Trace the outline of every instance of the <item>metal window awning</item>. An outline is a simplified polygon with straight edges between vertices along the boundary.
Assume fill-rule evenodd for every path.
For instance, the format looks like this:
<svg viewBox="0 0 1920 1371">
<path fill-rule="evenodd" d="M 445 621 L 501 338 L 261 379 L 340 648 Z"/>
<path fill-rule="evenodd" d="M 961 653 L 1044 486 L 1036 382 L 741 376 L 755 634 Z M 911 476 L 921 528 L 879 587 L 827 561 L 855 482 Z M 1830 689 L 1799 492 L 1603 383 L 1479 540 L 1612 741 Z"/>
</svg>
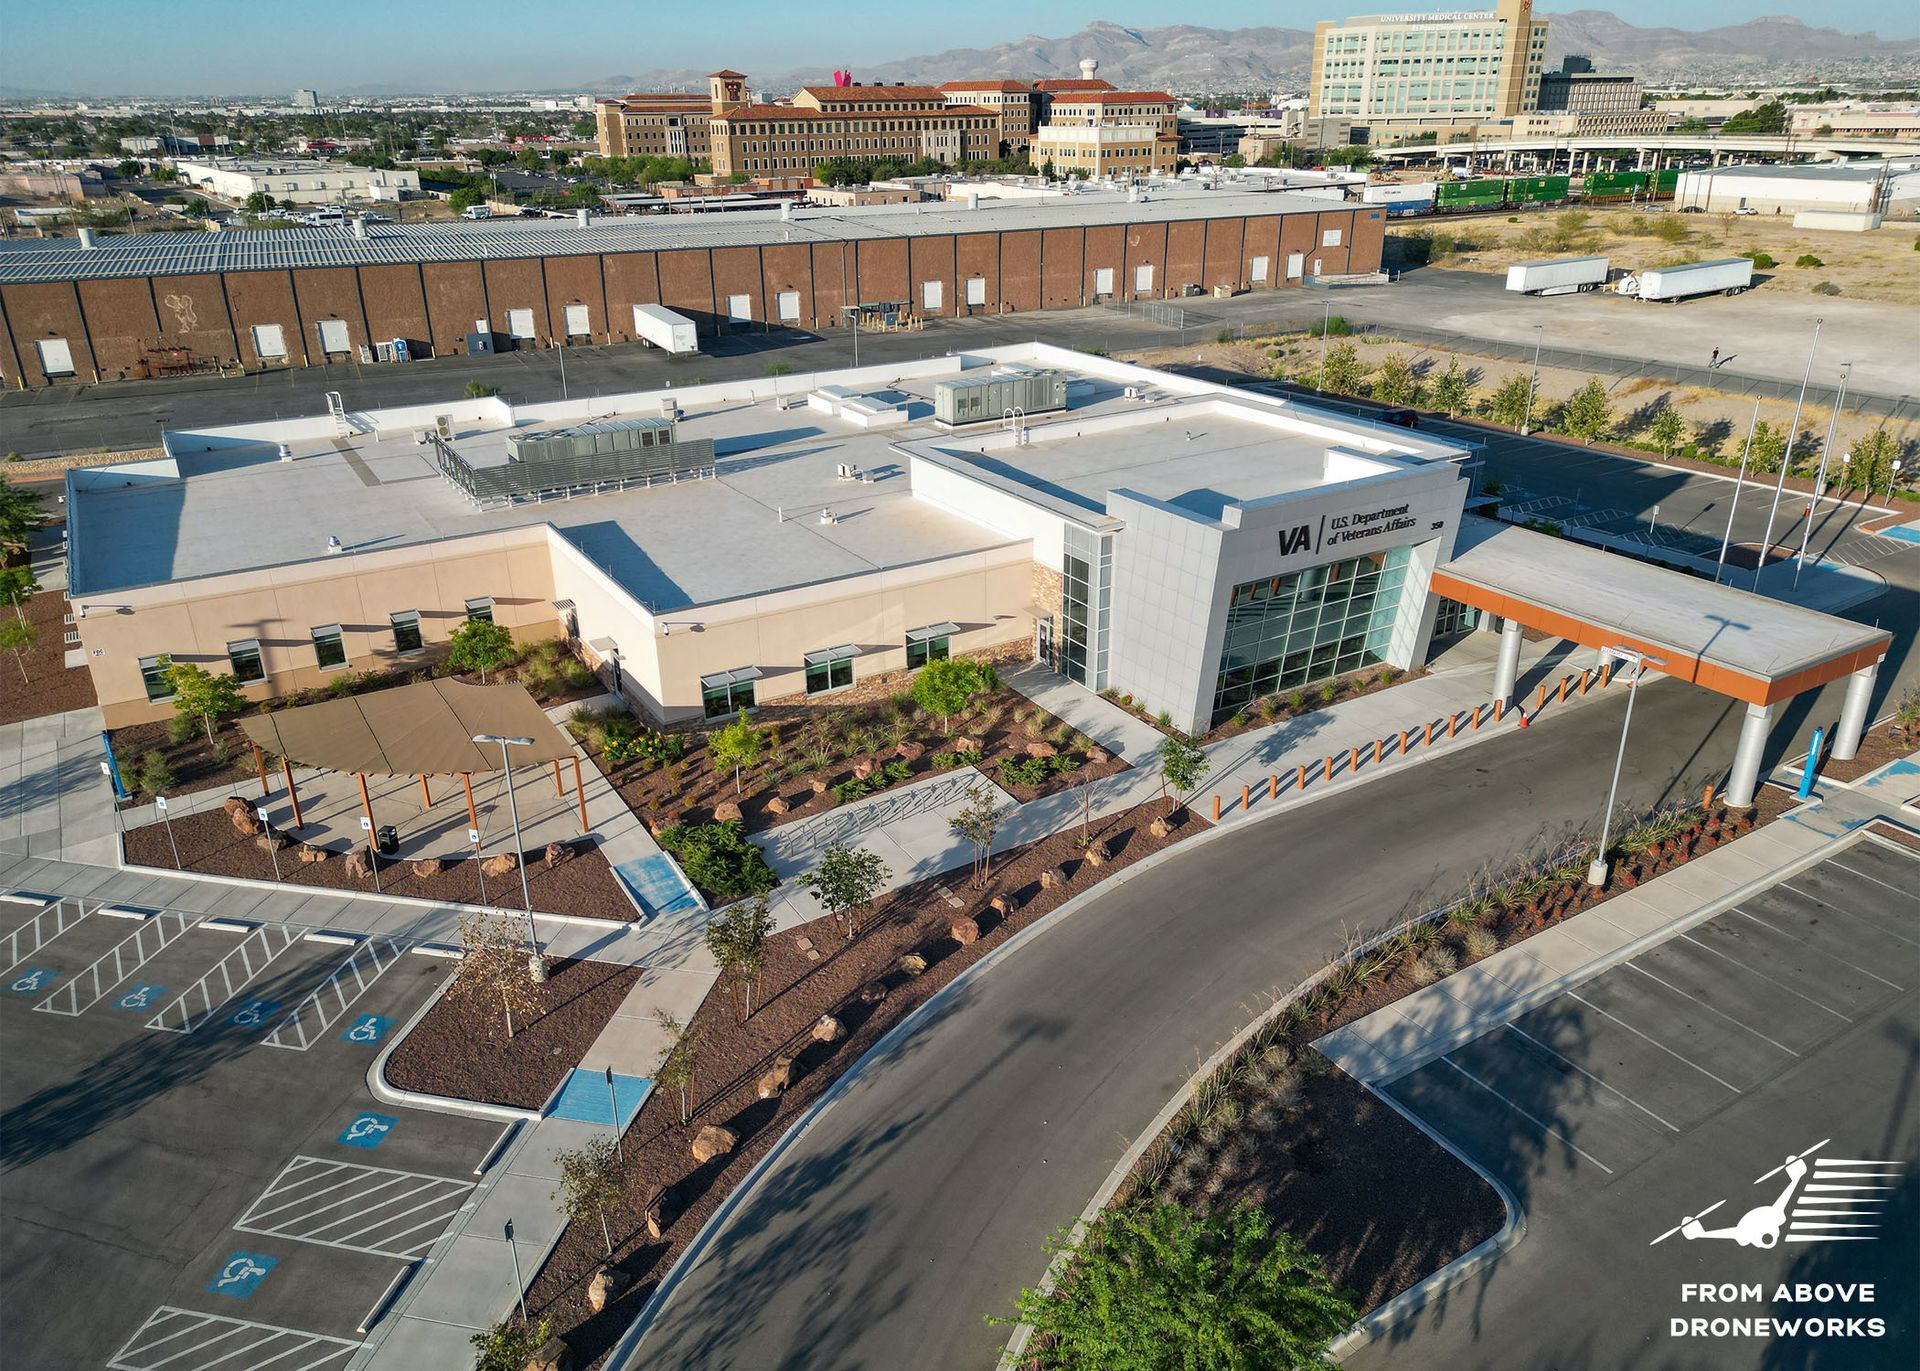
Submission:
<svg viewBox="0 0 1920 1371">
<path fill-rule="evenodd" d="M 575 602 L 570 599 L 557 599 L 550 602 L 552 607 L 557 611 L 565 611 L 575 609 Z"/>
<path fill-rule="evenodd" d="M 750 666 L 710 674 L 701 677 L 702 688 L 720 688 L 759 679 L 762 675 L 761 669 Z"/>
<path fill-rule="evenodd" d="M 857 646 L 849 644 L 804 654 L 804 663 L 808 666 L 824 665 L 836 660 L 847 659 L 859 654 L 860 650 Z"/>
<path fill-rule="evenodd" d="M 906 634 L 907 642 L 918 642 L 937 637 L 950 636 L 959 632 L 959 626 L 951 621 L 944 622 L 910 630 Z"/>
</svg>

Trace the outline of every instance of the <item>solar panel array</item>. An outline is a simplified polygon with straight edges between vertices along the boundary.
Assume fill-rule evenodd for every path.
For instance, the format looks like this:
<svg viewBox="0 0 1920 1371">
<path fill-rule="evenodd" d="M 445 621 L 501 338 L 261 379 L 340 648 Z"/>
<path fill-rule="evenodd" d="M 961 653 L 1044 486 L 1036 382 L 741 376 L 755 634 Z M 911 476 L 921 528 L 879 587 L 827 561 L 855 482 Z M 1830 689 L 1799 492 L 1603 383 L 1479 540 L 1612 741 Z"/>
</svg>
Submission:
<svg viewBox="0 0 1920 1371">
<path fill-rule="evenodd" d="M 765 212 L 655 215 L 592 222 L 511 220 L 448 224 L 374 224 L 362 239 L 346 227 L 306 227 L 100 236 L 89 250 L 73 239 L 0 241 L 0 285 L 104 279 L 354 266 L 524 259 L 629 252 L 803 243 L 830 243 L 966 233 L 1316 212 L 1337 208 L 1323 199 L 1262 192 L 1180 193 L 1141 203 L 1089 194 L 1036 204 L 984 202 L 972 211 L 948 202 L 927 205 L 925 212 L 805 212 L 784 220 L 770 202 Z"/>
</svg>

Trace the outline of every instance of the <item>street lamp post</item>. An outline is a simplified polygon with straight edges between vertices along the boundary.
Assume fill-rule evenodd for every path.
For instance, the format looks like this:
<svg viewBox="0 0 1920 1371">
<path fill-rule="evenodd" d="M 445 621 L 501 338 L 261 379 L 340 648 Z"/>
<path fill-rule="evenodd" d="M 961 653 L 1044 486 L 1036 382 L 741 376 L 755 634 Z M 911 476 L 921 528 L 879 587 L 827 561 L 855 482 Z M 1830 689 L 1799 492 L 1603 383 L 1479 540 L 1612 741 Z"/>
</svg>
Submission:
<svg viewBox="0 0 1920 1371">
<path fill-rule="evenodd" d="M 546 969 L 540 951 L 525 868 L 525 854 L 511 772 L 508 748 L 513 745 L 531 746 L 534 740 L 528 737 L 482 734 L 471 737 L 475 744 L 498 744 L 501 750 L 503 778 L 507 793 L 514 839 L 515 859 L 521 882 L 529 936 L 529 974 L 536 984 L 546 981 Z"/>
<path fill-rule="evenodd" d="M 1803 539 L 1796 563 L 1794 583 L 1796 589 L 1808 550 L 1814 516 L 1824 492 L 1824 481 L 1839 415 L 1844 404 L 1852 362 L 1843 363 L 1837 399 L 1830 414 L 1830 423 L 1822 445 L 1820 461 L 1817 469 L 1812 500 L 1803 523 Z"/>
<path fill-rule="evenodd" d="M 1773 500 L 1770 506 L 1765 537 L 1757 556 L 1753 590 L 1758 591 L 1767 556 L 1771 548 L 1776 515 L 1784 490 L 1784 482 L 1791 468 L 1801 412 L 1824 319 L 1816 318 L 1802 382 L 1790 426 Z"/>
<path fill-rule="evenodd" d="M 1604 811 L 1599 848 L 1587 874 L 1588 884 L 1603 888 L 1610 873 L 1607 852 L 1610 836 L 1610 823 L 1617 797 L 1617 790 L 1624 760 L 1624 754 L 1638 685 L 1648 666 L 1664 666 L 1664 660 L 1629 649 L 1611 646 L 1604 649 L 1604 654 L 1633 665 L 1634 673 L 1627 681 L 1628 700 L 1606 807 Z"/>
<path fill-rule="evenodd" d="M 1536 346 L 1530 373 L 1526 405 L 1520 429 L 1521 436 L 1527 436 L 1530 431 L 1532 413 L 1540 354 L 1544 333 L 1544 325 L 1535 324 Z"/>
</svg>

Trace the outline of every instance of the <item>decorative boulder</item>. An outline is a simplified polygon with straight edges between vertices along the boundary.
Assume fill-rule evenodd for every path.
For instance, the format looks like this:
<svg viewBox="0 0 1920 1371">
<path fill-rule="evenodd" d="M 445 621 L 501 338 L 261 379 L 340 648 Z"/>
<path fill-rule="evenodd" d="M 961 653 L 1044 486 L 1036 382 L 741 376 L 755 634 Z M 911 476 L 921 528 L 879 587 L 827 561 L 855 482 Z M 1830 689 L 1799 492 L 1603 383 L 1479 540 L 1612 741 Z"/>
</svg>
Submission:
<svg viewBox="0 0 1920 1371">
<path fill-rule="evenodd" d="M 1172 831 L 1167 820 L 1161 817 L 1157 817 L 1149 823 L 1149 833 L 1156 838 L 1166 838 Z"/>
<path fill-rule="evenodd" d="M 327 849 L 311 844 L 302 844 L 298 847 L 297 858 L 300 863 L 307 864 L 316 864 L 326 861 L 330 855 Z"/>
<path fill-rule="evenodd" d="M 588 1303 L 595 1313 L 603 1311 L 607 1304 L 631 1283 L 631 1276 L 608 1264 L 597 1271 L 588 1288 Z"/>
<path fill-rule="evenodd" d="M 890 988 L 884 982 L 876 980 L 868 983 L 861 988 L 858 997 L 863 1004 L 870 1005 L 876 1005 L 884 1000 L 890 992 Z"/>
<path fill-rule="evenodd" d="M 717 803 L 714 807 L 713 816 L 714 822 L 719 823 L 741 820 L 742 816 L 740 805 L 736 801 L 724 800 Z"/>
<path fill-rule="evenodd" d="M 828 781 L 823 778 L 815 777 L 810 780 L 810 787 L 815 796 L 825 794 L 830 788 Z"/>
<path fill-rule="evenodd" d="M 576 855 L 573 844 L 557 840 L 547 843 L 543 855 L 543 865 L 550 869 L 562 864 Z"/>
<path fill-rule="evenodd" d="M 1004 918 L 1017 910 L 1020 903 L 1018 897 L 1008 892 L 994 896 L 989 902 L 989 906 L 995 913 Z"/>
<path fill-rule="evenodd" d="M 874 758 L 864 757 L 854 765 L 853 772 L 855 779 L 865 780 L 870 777 L 878 767 Z"/>
<path fill-rule="evenodd" d="M 292 840 L 284 833 L 267 828 L 253 839 L 255 846 L 263 851 L 274 852 L 284 850 L 292 845 Z"/>
<path fill-rule="evenodd" d="M 1107 763 L 1112 760 L 1111 752 L 1103 748 L 1097 746 L 1088 748 L 1085 755 L 1087 764 L 1096 765 Z"/>
<path fill-rule="evenodd" d="M 1098 868 L 1104 865 L 1108 859 L 1104 846 L 1100 844 L 1095 844 L 1088 847 L 1083 856 L 1084 863 L 1089 867 Z"/>
<path fill-rule="evenodd" d="M 789 802 L 781 796 L 775 795 L 768 800 L 765 808 L 769 814 L 782 815 L 788 813 L 791 807 Z"/>
<path fill-rule="evenodd" d="M 771 1066 L 759 1077 L 756 1088 L 757 1097 L 762 1100 L 770 1099 L 784 1092 L 792 1082 L 792 1058 L 781 1057 L 775 1059 Z"/>
<path fill-rule="evenodd" d="M 703 1163 L 732 1152 L 737 1142 L 737 1137 L 731 1130 L 715 1125 L 704 1125 L 698 1132 L 692 1144 L 692 1153 L 697 1162 Z"/>
<path fill-rule="evenodd" d="M 958 945 L 967 946 L 977 941 L 980 936 L 980 929 L 977 922 L 968 916 L 954 920 L 950 926 L 950 935 Z"/>
<path fill-rule="evenodd" d="M 444 860 L 437 858 L 424 858 L 411 863 L 410 870 L 414 876 L 425 879 L 435 877 L 444 873 L 447 868 L 447 864 Z"/>
<path fill-rule="evenodd" d="M 1053 744 L 1045 742 L 1033 742 L 1024 746 L 1024 753 L 1031 758 L 1051 758 L 1057 755 L 1058 750 Z"/>
<path fill-rule="evenodd" d="M 919 760 L 925 753 L 926 749 L 924 744 L 912 741 L 907 741 L 899 744 L 895 749 L 895 755 L 899 758 L 910 763 Z"/>
<path fill-rule="evenodd" d="M 555 1336 L 550 1338 L 535 1351 L 526 1364 L 525 1371 L 572 1371 L 576 1363 L 571 1349 L 562 1338 Z"/>
<path fill-rule="evenodd" d="M 258 835 L 263 831 L 263 825 L 256 815 L 252 806 L 239 797 L 231 797 L 222 805 L 233 826 L 241 835 L 250 837 Z"/>
<path fill-rule="evenodd" d="M 484 859 L 481 864 L 481 870 L 484 875 L 500 878 L 513 874 L 519 867 L 519 855 L 512 853 L 499 853 Z"/>
<path fill-rule="evenodd" d="M 1042 872 L 1040 876 L 1040 884 L 1043 889 L 1053 889 L 1065 884 L 1066 878 L 1064 871 L 1058 868 L 1051 868 Z"/>
<path fill-rule="evenodd" d="M 831 1015 L 822 1015 L 811 1028 L 810 1035 L 813 1041 L 825 1043 L 837 1042 L 845 1036 L 846 1030 L 840 1020 Z"/>
<path fill-rule="evenodd" d="M 346 870 L 350 876 L 362 879 L 370 878 L 373 873 L 373 855 L 370 848 L 363 846 L 357 846 L 348 853 L 346 861 Z"/>
<path fill-rule="evenodd" d="M 661 1238 L 664 1229 L 672 1223 L 679 1213 L 678 1193 L 669 1185 L 654 1184 L 646 1193 L 643 1206 L 644 1222 L 650 1238 L 657 1240 Z"/>
<path fill-rule="evenodd" d="M 948 743 L 949 748 L 955 752 L 975 752 L 983 750 L 978 739 L 962 736 L 951 738 Z"/>
<path fill-rule="evenodd" d="M 916 953 L 908 953 L 900 957 L 896 964 L 896 969 L 906 975 L 916 977 L 924 973 L 928 964 L 925 957 Z"/>
</svg>

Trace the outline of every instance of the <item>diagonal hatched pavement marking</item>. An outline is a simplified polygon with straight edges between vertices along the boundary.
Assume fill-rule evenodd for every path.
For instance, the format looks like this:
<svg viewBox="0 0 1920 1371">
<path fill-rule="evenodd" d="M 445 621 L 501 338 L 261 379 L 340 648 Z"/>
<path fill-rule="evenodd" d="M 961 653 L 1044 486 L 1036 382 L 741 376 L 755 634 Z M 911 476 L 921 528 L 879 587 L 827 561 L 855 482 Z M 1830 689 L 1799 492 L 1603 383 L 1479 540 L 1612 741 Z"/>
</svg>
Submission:
<svg viewBox="0 0 1920 1371">
<path fill-rule="evenodd" d="M 200 921 L 200 917 L 168 911 L 162 911 L 142 921 L 131 934 L 33 1007 L 37 1010 L 68 1016 L 77 1016 L 104 998 L 121 982 L 138 970 Z"/>
<path fill-rule="evenodd" d="M 424 1256 L 439 1234 L 467 1203 L 475 1182 L 301 1155 L 292 1159 L 233 1225 L 236 1230 L 405 1260 Z"/>
<path fill-rule="evenodd" d="M 405 945 L 385 935 L 372 935 L 355 947 L 343 963 L 304 999 L 262 1040 L 266 1045 L 304 1052 L 327 1033 L 405 951 Z"/>
<path fill-rule="evenodd" d="M 341 1371 L 362 1345 L 357 1341 L 163 1305 L 151 1314 L 106 1365 L 114 1371 L 199 1371 L 224 1363 L 224 1368 L 262 1368 L 271 1364 L 286 1371 Z"/>
<path fill-rule="evenodd" d="M 264 925 L 254 929 L 214 967 L 146 1024 L 147 1028 L 190 1034 L 206 1024 L 230 999 L 303 936 L 303 930 L 281 925 Z"/>
</svg>

